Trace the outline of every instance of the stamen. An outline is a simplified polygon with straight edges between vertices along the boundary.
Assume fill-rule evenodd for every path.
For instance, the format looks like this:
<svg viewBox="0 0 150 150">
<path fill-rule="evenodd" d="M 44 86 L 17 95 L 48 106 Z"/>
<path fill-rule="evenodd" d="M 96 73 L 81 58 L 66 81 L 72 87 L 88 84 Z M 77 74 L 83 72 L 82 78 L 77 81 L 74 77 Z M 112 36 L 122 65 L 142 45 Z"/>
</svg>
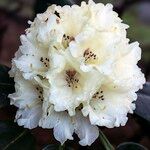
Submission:
<svg viewBox="0 0 150 150">
<path fill-rule="evenodd" d="M 43 62 L 43 57 L 42 58 L 41 56 L 40 61 Z"/>
<path fill-rule="evenodd" d="M 70 42 L 76 39 L 73 38 L 75 37 L 68 36 L 67 34 L 67 36 L 64 34 L 62 39 L 62 43 L 65 49 L 68 47 Z"/>
<path fill-rule="evenodd" d="M 91 51 L 90 51 L 89 47 L 88 49 L 86 49 L 83 55 L 83 56 L 85 59 L 85 63 L 89 63 L 87 62 L 95 60 L 97 59 L 97 55 L 95 54 Z"/>
<path fill-rule="evenodd" d="M 46 18 L 45 22 L 49 21 L 48 20 L 48 18 Z"/>
<path fill-rule="evenodd" d="M 40 60 L 45 66 L 46 67 L 50 66 L 49 65 L 49 59 L 47 58 L 43 59 L 45 58 L 41 57 Z"/>
<path fill-rule="evenodd" d="M 104 100 L 104 96 L 103 91 L 99 91 L 101 92 L 96 92 L 92 97 L 93 100 Z"/>
<path fill-rule="evenodd" d="M 38 99 L 41 101 L 43 101 L 43 89 L 42 88 L 38 86 L 37 88 L 36 86 L 36 89 L 38 93 Z"/>
<path fill-rule="evenodd" d="M 83 108 L 83 104 L 80 104 L 77 108 L 77 110 L 82 110 Z"/>
<path fill-rule="evenodd" d="M 60 18 L 60 14 L 56 11 L 53 13 L 58 17 Z"/>
<path fill-rule="evenodd" d="M 67 70 L 66 73 L 66 80 L 68 84 L 68 87 L 76 88 L 77 90 L 78 86 L 79 79 L 77 79 L 77 72 L 74 70 Z"/>
</svg>

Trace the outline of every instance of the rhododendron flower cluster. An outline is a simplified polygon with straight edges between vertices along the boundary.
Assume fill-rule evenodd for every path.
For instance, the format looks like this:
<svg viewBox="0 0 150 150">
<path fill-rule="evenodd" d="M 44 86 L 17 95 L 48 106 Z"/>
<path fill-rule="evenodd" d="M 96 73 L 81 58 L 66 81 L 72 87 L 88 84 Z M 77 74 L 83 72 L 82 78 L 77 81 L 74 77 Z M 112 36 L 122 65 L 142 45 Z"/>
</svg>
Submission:
<svg viewBox="0 0 150 150">
<path fill-rule="evenodd" d="M 95 3 L 90 0 L 87 4 L 83 1 L 80 6 L 76 5 L 62 7 L 54 5 L 50 6 L 44 13 L 37 15 L 33 22 L 29 21 L 30 26 L 26 31 L 24 35 L 21 35 L 21 45 L 15 55 L 15 57 L 12 61 L 12 67 L 10 74 L 14 79 L 16 92 L 9 95 L 12 104 L 18 107 L 15 119 L 20 126 L 31 129 L 39 126 L 43 128 L 53 128 L 55 138 L 63 144 L 68 139 L 73 141 L 73 133 L 76 133 L 80 139 L 79 143 L 84 146 L 92 144 L 97 138 L 99 134 L 98 126 L 103 126 L 110 128 L 124 126 L 128 119 L 126 114 L 132 113 L 135 108 L 134 102 L 137 98 L 136 92 L 140 89 L 145 82 L 145 78 L 137 64 L 141 57 L 141 51 L 138 42 L 131 43 L 126 36 L 126 30 L 128 26 L 122 22 L 117 13 L 112 10 L 113 8 L 111 4 L 105 5 L 101 3 Z"/>
</svg>

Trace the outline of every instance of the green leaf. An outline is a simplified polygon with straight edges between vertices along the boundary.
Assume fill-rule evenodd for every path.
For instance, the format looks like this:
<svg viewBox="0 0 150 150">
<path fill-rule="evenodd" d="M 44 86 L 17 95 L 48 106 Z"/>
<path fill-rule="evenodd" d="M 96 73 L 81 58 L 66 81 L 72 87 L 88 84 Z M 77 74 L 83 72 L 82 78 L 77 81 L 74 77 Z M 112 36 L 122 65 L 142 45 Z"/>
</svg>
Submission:
<svg viewBox="0 0 150 150">
<path fill-rule="evenodd" d="M 34 138 L 29 131 L 29 130 L 23 128 L 18 126 L 17 124 L 10 121 L 0 121 L 0 149 L 3 150 L 35 150 L 35 140 Z"/>
<path fill-rule="evenodd" d="M 6 66 L 2 65 L 0 65 L 0 83 L 9 83 L 7 84 L 13 83 L 13 81 L 11 77 L 10 79 L 8 72 L 8 71 L 11 69 Z"/>
<path fill-rule="evenodd" d="M 9 77 L 8 71 L 11 70 L 7 67 L 2 65 L 0 65 L 0 108 L 4 107 L 8 105 L 9 105 L 8 93 L 9 94 L 14 92 L 14 83 L 13 79 Z"/>
<path fill-rule="evenodd" d="M 59 145 L 57 144 L 50 144 L 48 145 L 41 150 L 59 150 Z"/>
<path fill-rule="evenodd" d="M 135 111 L 134 113 L 141 117 L 149 122 L 150 122 L 150 106 L 149 108 L 150 104 L 150 82 L 146 82 L 146 84 L 144 85 L 142 90 L 138 91 L 137 96 L 138 94 L 138 98 L 136 102 L 135 101 L 136 107 Z"/>
<path fill-rule="evenodd" d="M 48 145 L 41 150 L 74 150 L 74 149 L 66 145 L 67 144 L 60 146 L 62 145 L 54 144 L 50 144 Z"/>
<path fill-rule="evenodd" d="M 99 129 L 100 135 L 99 135 L 101 142 L 105 148 L 107 150 L 116 150 L 114 148 L 110 143 L 104 134 L 101 130 L 100 131 Z"/>
<path fill-rule="evenodd" d="M 3 83 L 0 83 L 0 108 L 4 107 L 8 105 L 9 105 L 10 101 L 9 103 L 8 93 L 9 94 L 14 92 L 14 86 L 12 85 L 7 84 Z"/>
<path fill-rule="evenodd" d="M 119 144 L 119 146 L 117 148 L 117 150 L 148 150 L 148 149 L 140 144 L 132 142 L 126 142 Z"/>
</svg>

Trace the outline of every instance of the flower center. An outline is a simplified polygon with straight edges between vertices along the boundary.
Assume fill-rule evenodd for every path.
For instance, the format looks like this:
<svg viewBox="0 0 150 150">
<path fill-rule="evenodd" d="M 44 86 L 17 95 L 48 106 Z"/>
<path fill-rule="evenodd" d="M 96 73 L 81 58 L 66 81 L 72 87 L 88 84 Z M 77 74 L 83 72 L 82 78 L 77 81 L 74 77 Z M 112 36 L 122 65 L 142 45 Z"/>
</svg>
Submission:
<svg viewBox="0 0 150 150">
<path fill-rule="evenodd" d="M 40 60 L 44 65 L 46 68 L 49 67 L 49 60 L 50 59 L 41 57 Z"/>
<path fill-rule="evenodd" d="M 95 63 L 97 59 L 98 59 L 96 54 L 94 54 L 89 48 L 87 49 L 86 49 L 83 55 L 84 59 L 85 57 L 85 62 L 86 64 L 91 63 Z"/>
<path fill-rule="evenodd" d="M 68 86 L 69 87 L 76 88 L 77 89 L 79 85 L 79 79 L 77 77 L 77 72 L 74 70 L 67 70 L 66 73 L 66 79 Z"/>
<path fill-rule="evenodd" d="M 102 90 L 97 92 L 93 95 L 92 100 L 104 100 L 104 95 Z"/>
<path fill-rule="evenodd" d="M 70 36 L 66 36 L 64 33 L 62 40 L 62 44 L 66 50 L 67 46 L 68 47 L 70 42 L 75 40 L 74 37 Z"/>
<path fill-rule="evenodd" d="M 36 89 L 38 93 L 38 99 L 41 101 L 43 101 L 43 89 L 41 87 L 37 86 Z"/>
</svg>

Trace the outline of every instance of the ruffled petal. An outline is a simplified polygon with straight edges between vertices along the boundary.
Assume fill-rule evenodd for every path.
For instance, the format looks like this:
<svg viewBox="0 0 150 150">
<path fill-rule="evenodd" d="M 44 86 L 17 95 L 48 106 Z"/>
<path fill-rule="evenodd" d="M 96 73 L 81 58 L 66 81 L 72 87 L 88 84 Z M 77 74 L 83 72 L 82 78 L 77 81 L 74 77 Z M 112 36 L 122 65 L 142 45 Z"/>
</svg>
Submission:
<svg viewBox="0 0 150 150">
<path fill-rule="evenodd" d="M 42 112 L 41 105 L 35 105 L 35 106 L 31 108 L 27 108 L 27 107 L 23 109 L 19 109 L 16 114 L 16 118 L 15 116 L 17 122 L 20 126 L 24 126 L 26 128 L 32 129 L 38 126 L 40 118 L 41 118 Z"/>
<path fill-rule="evenodd" d="M 99 131 L 97 126 L 91 125 L 90 120 L 89 122 L 88 118 L 83 117 L 81 113 L 77 113 L 75 117 L 74 118 L 74 122 L 75 132 L 78 136 L 80 139 L 79 144 L 83 146 L 89 145 L 87 146 L 89 146 L 97 139 L 99 135 Z"/>
<path fill-rule="evenodd" d="M 39 123 L 39 125 L 43 128 L 55 128 L 53 129 L 54 131 L 54 136 L 62 145 L 67 139 L 72 140 L 73 140 L 72 134 L 73 136 L 74 129 L 73 125 L 71 121 L 71 117 L 66 113 L 68 112 L 55 112 L 53 108 L 52 104 L 51 104 L 47 102 L 43 102 L 45 103 L 44 105 L 45 107 L 43 108 L 45 111 L 45 112 L 42 117 Z M 47 109 L 46 110 L 46 105 L 47 105 Z"/>
<path fill-rule="evenodd" d="M 36 86 L 38 86 L 38 85 L 34 85 L 30 82 L 25 80 L 21 75 L 19 72 L 15 75 L 14 82 L 15 80 L 15 86 L 16 92 L 12 94 L 9 94 L 10 102 L 11 105 L 14 105 L 20 108 L 30 107 L 31 106 L 35 104 L 39 103 L 38 93 L 36 89 Z"/>
<path fill-rule="evenodd" d="M 142 73 L 140 68 L 137 66 L 137 62 L 140 60 L 141 56 L 141 50 L 138 43 L 136 42 L 131 44 L 127 46 L 126 47 L 127 51 L 125 55 L 124 53 L 114 64 L 113 68 L 114 68 L 112 73 L 110 77 L 109 75 L 110 82 L 116 85 L 115 88 L 121 89 L 124 90 L 135 91 L 135 92 L 139 90 L 145 82 L 145 78 L 143 73 Z"/>
<path fill-rule="evenodd" d="M 89 103 L 85 103 L 82 111 L 84 116 L 90 115 L 89 116 L 89 117 L 91 124 L 97 125 L 100 126 L 105 126 L 109 128 L 117 127 L 121 125 L 122 126 L 124 126 L 126 124 L 127 120 L 127 113 L 133 113 L 133 111 L 135 108 L 135 104 L 131 103 L 136 100 L 136 97 L 134 92 L 129 92 L 129 93 L 115 90 L 113 89 L 109 89 L 109 87 L 107 86 L 102 88 L 100 89 L 102 90 L 98 90 L 94 96 L 92 98 Z"/>
</svg>

